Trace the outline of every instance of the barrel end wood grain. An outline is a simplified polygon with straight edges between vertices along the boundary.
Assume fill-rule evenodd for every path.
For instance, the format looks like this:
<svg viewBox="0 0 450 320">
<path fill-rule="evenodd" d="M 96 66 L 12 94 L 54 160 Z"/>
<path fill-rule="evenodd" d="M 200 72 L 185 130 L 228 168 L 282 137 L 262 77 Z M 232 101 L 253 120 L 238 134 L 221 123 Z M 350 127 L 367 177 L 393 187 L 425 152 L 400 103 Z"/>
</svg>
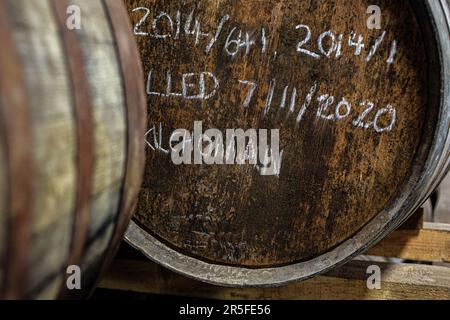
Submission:
<svg viewBox="0 0 450 320">
<path fill-rule="evenodd" d="M 371 1 L 237 1 L 231 2 L 193 1 L 126 0 L 143 62 L 148 100 L 147 162 L 136 214 L 126 236 L 127 241 L 151 259 L 176 272 L 211 283 L 228 286 L 272 286 L 309 278 L 338 266 L 371 247 L 398 227 L 422 204 L 436 187 L 449 167 L 449 94 L 449 7 L 446 1 L 417 0 L 392 2 L 383 0 Z M 226 163 L 219 145 L 213 164 L 196 160 L 195 139 L 209 129 L 222 132 L 221 141 L 229 129 L 278 131 L 282 163 L 275 174 L 267 175 L 260 163 Z M 184 129 L 182 152 L 188 151 L 181 164 L 173 162 L 172 133 Z M 368 29 L 367 7 L 377 4 L 382 10 L 382 29 Z M 209 153 L 204 141 L 199 144 L 200 153 Z M 223 142 L 223 149 L 236 144 Z"/>
</svg>

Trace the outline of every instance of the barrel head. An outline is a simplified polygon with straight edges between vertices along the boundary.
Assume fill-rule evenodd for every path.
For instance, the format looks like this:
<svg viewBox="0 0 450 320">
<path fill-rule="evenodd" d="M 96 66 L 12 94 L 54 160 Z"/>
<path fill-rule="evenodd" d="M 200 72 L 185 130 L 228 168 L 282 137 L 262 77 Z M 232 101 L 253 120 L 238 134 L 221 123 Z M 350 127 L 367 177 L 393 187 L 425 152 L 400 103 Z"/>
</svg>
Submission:
<svg viewBox="0 0 450 320">
<path fill-rule="evenodd" d="M 393 217 L 393 207 L 403 200 L 417 177 L 415 173 L 424 163 L 440 105 L 432 103 L 430 84 L 439 81 L 439 72 L 431 73 L 431 61 L 435 56 L 425 42 L 423 26 L 416 13 L 417 8 L 408 1 L 293 1 L 183 1 L 129 0 L 127 4 L 145 68 L 148 102 L 147 161 L 143 187 L 134 221 L 145 232 L 169 251 L 207 264 L 251 269 L 274 268 L 306 262 L 329 253 L 358 234 L 378 216 Z M 374 240 L 387 224 L 373 228 L 369 236 Z M 237 137 L 241 132 L 247 133 L 242 152 Z M 163 254 L 155 254 L 154 259 L 167 265 Z M 378 22 L 377 8 L 381 10 Z"/>
</svg>

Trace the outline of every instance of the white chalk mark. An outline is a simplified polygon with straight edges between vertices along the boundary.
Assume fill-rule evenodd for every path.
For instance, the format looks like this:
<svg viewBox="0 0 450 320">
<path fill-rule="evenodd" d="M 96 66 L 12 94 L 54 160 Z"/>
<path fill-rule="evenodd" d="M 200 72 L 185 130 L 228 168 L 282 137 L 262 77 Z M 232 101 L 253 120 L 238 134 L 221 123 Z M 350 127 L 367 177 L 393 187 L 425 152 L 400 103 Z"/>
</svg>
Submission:
<svg viewBox="0 0 450 320">
<path fill-rule="evenodd" d="M 293 91 L 291 96 L 290 107 L 289 109 L 290 113 L 294 113 L 295 112 L 297 96 L 297 90 L 294 86 Z"/>
<path fill-rule="evenodd" d="M 239 83 L 244 85 L 249 86 L 249 90 L 245 99 L 243 105 L 244 108 L 248 108 L 252 100 L 254 94 L 258 86 L 256 83 L 244 80 L 239 80 Z"/>
<path fill-rule="evenodd" d="M 166 154 L 169 154 L 169 150 L 164 149 L 163 146 L 162 139 L 163 135 L 163 131 L 162 124 L 161 122 L 160 125 L 159 130 L 160 128 L 159 135 L 159 140 L 158 147 L 159 151 L 160 151 Z"/>
<path fill-rule="evenodd" d="M 378 133 L 388 132 L 392 131 L 396 123 L 397 117 L 397 112 L 395 108 L 390 105 L 386 106 L 388 107 L 379 110 L 376 115 L 375 119 L 373 123 L 375 131 Z M 380 119 L 384 114 L 390 114 L 391 116 L 391 121 L 387 127 L 379 127 L 378 123 Z"/>
<path fill-rule="evenodd" d="M 319 103 L 319 108 L 318 108 L 316 116 L 323 119 L 328 120 L 334 120 L 334 114 L 325 115 L 324 112 L 326 112 L 329 108 L 334 102 L 334 96 L 332 96 L 328 94 L 324 94 L 317 99 Z"/>
<path fill-rule="evenodd" d="M 154 151 L 156 151 L 155 147 L 148 141 L 147 137 L 155 130 L 155 126 L 152 127 L 154 128 L 149 129 L 146 133 L 144 137 L 145 137 L 145 143 Z"/>
<path fill-rule="evenodd" d="M 201 37 L 209 37 L 209 33 L 203 33 L 201 30 L 201 25 L 197 18 L 195 20 L 194 25 L 192 29 L 191 31 L 191 29 L 193 22 L 195 9 L 193 9 L 189 15 L 186 21 L 184 29 L 186 35 L 194 35 L 195 37 L 195 46 L 198 46 Z"/>
<path fill-rule="evenodd" d="M 266 32 L 265 28 L 262 28 L 261 34 L 262 33 L 261 37 L 262 47 L 262 53 L 264 54 L 266 52 L 267 48 L 268 42 L 266 34 Z"/>
<path fill-rule="evenodd" d="M 355 54 L 353 55 L 357 56 L 361 55 L 362 51 L 365 47 L 364 42 L 363 44 L 364 39 L 362 35 L 360 34 L 356 34 L 353 30 L 350 34 L 348 44 L 351 47 L 355 47 Z M 358 36 L 358 38 L 356 41 L 356 36 Z"/>
<path fill-rule="evenodd" d="M 189 73 L 183 74 L 182 79 L 182 95 L 184 99 L 191 100 L 208 100 L 213 97 L 216 93 L 220 85 L 219 81 L 212 73 L 208 72 L 203 72 L 199 74 L 200 79 L 199 82 L 199 93 L 196 95 L 189 95 L 189 91 L 195 88 L 195 84 L 188 80 L 192 78 L 199 75 L 195 73 Z M 214 87 L 212 91 L 208 94 L 206 94 L 206 77 L 208 77 L 214 81 Z"/>
<path fill-rule="evenodd" d="M 318 87 L 317 81 L 310 89 L 306 97 L 305 101 L 300 110 L 297 117 L 296 122 L 296 127 L 298 127 L 302 120 L 307 109 L 308 109 L 311 104 L 313 98 L 317 91 Z"/>
<path fill-rule="evenodd" d="M 172 19 L 170 15 L 164 12 L 161 12 L 153 21 L 152 26 L 153 34 L 152 36 L 158 39 L 163 39 L 170 38 L 172 33 L 173 33 L 174 28 L 174 24 Z M 170 30 L 168 33 L 164 34 L 159 34 L 158 31 L 158 23 L 162 18 L 166 18 L 169 24 Z"/>
<path fill-rule="evenodd" d="M 318 39 L 318 47 L 320 52 L 325 56 L 329 58 L 333 52 L 337 51 L 337 44 L 336 37 L 333 32 L 330 30 L 321 34 Z M 331 39 L 332 43 L 329 49 L 327 50 L 324 49 L 324 39 L 327 38 L 327 37 Z"/>
<path fill-rule="evenodd" d="M 214 96 L 215 96 L 216 93 L 220 86 L 220 83 L 216 76 L 209 72 L 202 72 L 200 76 L 200 86 L 202 90 L 203 98 L 204 100 L 208 100 Z M 214 87 L 212 91 L 208 94 L 206 94 L 205 76 L 207 76 L 214 81 Z"/>
<path fill-rule="evenodd" d="M 383 31 L 383 32 L 380 37 L 376 40 L 369 53 L 366 59 L 366 62 L 370 62 L 380 46 L 384 40 L 384 39 L 386 35 L 386 31 Z"/>
<path fill-rule="evenodd" d="M 152 83 L 152 71 L 149 71 L 147 81 L 146 89 L 147 95 L 150 95 L 161 96 L 162 94 L 158 92 L 155 92 L 151 91 Z"/>
<path fill-rule="evenodd" d="M 270 83 L 269 90 L 266 101 L 266 104 L 263 112 L 263 116 L 265 116 L 269 113 L 271 106 L 273 98 L 275 88 L 276 84 L 276 80 L 274 79 L 272 79 Z"/>
<path fill-rule="evenodd" d="M 280 104 L 280 111 L 285 109 L 287 97 L 287 93 L 289 88 L 289 86 L 285 86 L 284 90 L 283 91 L 282 98 Z"/>
<path fill-rule="evenodd" d="M 336 118 L 338 121 L 346 118 L 350 115 L 352 108 L 351 104 L 345 98 L 341 98 L 343 99 L 337 104 L 335 112 Z M 343 113 L 341 112 L 343 107 L 345 107 L 345 112 Z"/>
<path fill-rule="evenodd" d="M 145 11 L 145 13 L 144 15 L 138 22 L 135 26 L 134 29 L 134 34 L 140 36 L 148 36 L 148 32 L 140 31 L 139 31 L 142 26 L 146 21 L 147 20 L 150 13 L 150 10 L 147 8 L 143 7 L 139 7 L 132 10 L 133 13 L 139 11 Z"/>
<path fill-rule="evenodd" d="M 241 41 L 242 33 L 242 29 L 239 33 L 238 39 L 237 40 L 233 40 L 231 39 L 233 35 L 237 29 L 237 27 L 234 27 L 230 32 L 228 35 L 227 40 L 226 38 L 225 50 L 227 53 L 229 55 L 233 57 L 239 52 L 240 48 L 242 45 L 242 39 Z M 235 48 L 234 50 L 230 49 L 230 46 L 231 48 L 233 44 Z"/>
<path fill-rule="evenodd" d="M 178 40 L 181 32 L 181 14 L 180 10 L 177 10 L 176 17 L 176 32 L 174 38 L 176 40 Z"/>
<path fill-rule="evenodd" d="M 355 127 L 359 127 L 367 129 L 371 127 L 373 124 L 373 122 L 365 123 L 364 122 L 364 121 L 370 113 L 375 107 L 374 103 L 373 103 L 369 101 L 363 101 L 360 105 L 364 107 L 365 107 L 365 109 L 353 123 L 353 124 Z"/>
<path fill-rule="evenodd" d="M 337 43 L 336 54 L 336 58 L 340 58 L 342 55 L 342 46 L 343 36 L 345 35 L 341 34 L 338 37 Z"/>
<path fill-rule="evenodd" d="M 214 36 L 211 40 L 207 46 L 205 50 L 205 53 L 208 54 L 211 50 L 216 42 L 217 42 L 219 38 L 223 28 L 226 22 L 229 20 L 230 16 L 227 14 L 223 16 L 217 28 L 216 32 Z"/>
<path fill-rule="evenodd" d="M 387 59 L 387 64 L 392 64 L 394 62 L 397 51 L 397 41 L 395 40 L 392 42 L 390 54 L 388 60 Z"/>
<path fill-rule="evenodd" d="M 305 39 L 299 42 L 297 46 L 297 52 L 299 53 L 303 53 L 314 58 L 315 59 L 320 59 L 320 55 L 303 48 L 304 44 L 305 45 L 311 40 L 312 34 L 310 27 L 306 25 L 297 25 L 296 27 L 296 31 L 297 30 L 303 29 L 306 30 L 306 35 Z"/>
<path fill-rule="evenodd" d="M 183 95 L 180 93 L 173 93 L 172 90 L 172 77 L 171 72 L 169 69 L 166 73 L 166 80 L 167 84 L 166 89 L 166 97 L 169 97 L 174 96 L 179 97 Z"/>
<path fill-rule="evenodd" d="M 185 23 L 184 28 L 184 33 L 188 35 L 190 35 L 194 34 L 195 30 L 192 31 L 190 30 L 191 26 L 194 16 L 195 9 L 193 9 L 188 16 Z"/>
<path fill-rule="evenodd" d="M 251 34 L 248 32 L 246 32 L 245 36 L 245 40 L 243 46 L 245 46 L 246 50 L 245 49 L 245 53 L 247 56 L 250 52 L 252 46 L 255 45 L 256 41 L 253 37 L 253 34 Z"/>
</svg>

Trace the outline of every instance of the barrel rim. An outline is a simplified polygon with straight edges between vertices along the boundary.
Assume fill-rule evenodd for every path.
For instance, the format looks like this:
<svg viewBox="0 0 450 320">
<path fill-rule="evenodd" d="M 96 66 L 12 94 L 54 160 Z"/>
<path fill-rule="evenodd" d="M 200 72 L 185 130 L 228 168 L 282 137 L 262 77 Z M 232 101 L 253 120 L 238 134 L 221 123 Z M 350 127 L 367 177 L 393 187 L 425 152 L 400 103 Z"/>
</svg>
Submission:
<svg viewBox="0 0 450 320">
<path fill-rule="evenodd" d="M 362 253 L 393 231 L 410 216 L 428 197 L 443 177 L 449 166 L 450 136 L 449 132 L 450 112 L 450 77 L 446 76 L 450 74 L 450 45 L 448 38 L 450 31 L 450 3 L 445 0 L 410 0 L 412 5 L 425 5 L 428 19 L 432 25 L 439 63 L 440 74 L 440 106 L 431 143 L 424 155 L 425 161 L 410 174 L 409 181 L 410 192 L 400 194 L 397 200 L 368 223 L 356 234 L 328 252 L 307 261 L 280 267 L 254 269 L 210 263 L 181 253 L 171 248 L 141 228 L 136 222 L 132 221 L 124 238 L 131 246 L 140 251 L 151 260 L 175 272 L 193 279 L 216 285 L 238 287 L 271 287 L 301 280 L 306 280 L 345 263 Z"/>
</svg>

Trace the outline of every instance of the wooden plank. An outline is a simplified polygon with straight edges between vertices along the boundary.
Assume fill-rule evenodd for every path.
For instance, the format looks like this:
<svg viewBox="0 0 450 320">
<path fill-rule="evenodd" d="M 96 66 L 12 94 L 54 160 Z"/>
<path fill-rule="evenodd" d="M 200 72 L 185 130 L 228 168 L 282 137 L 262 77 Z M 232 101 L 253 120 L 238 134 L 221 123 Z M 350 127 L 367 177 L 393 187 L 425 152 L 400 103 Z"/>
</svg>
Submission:
<svg viewBox="0 0 450 320">
<path fill-rule="evenodd" d="M 369 250 L 366 254 L 375 256 L 392 257 L 400 258 L 409 260 L 433 262 L 450 262 L 450 229 L 449 225 L 425 223 L 426 228 L 421 230 L 398 230 L 386 238 L 376 246 Z"/>
<path fill-rule="evenodd" d="M 450 299 L 450 269 L 443 267 L 416 265 L 397 265 L 385 263 L 378 263 L 382 273 L 382 282 L 380 290 L 368 290 L 367 285 L 367 267 L 374 262 L 354 261 L 324 276 L 320 276 L 304 282 L 287 285 L 282 287 L 262 289 L 258 288 L 246 289 L 217 287 L 180 276 L 153 263 L 142 261 L 123 261 L 117 260 L 101 283 L 100 288 L 155 294 L 183 296 L 214 299 L 310 299 L 342 299 L 346 300 L 363 299 Z"/>
<path fill-rule="evenodd" d="M 437 230 L 450 232 L 450 224 L 442 223 L 435 223 L 425 222 L 424 225 L 424 229 Z"/>
<path fill-rule="evenodd" d="M 102 288 L 156 294 L 188 296 L 192 297 L 222 299 L 450 299 L 450 268 L 424 265 L 381 263 L 376 263 L 382 269 L 382 290 L 368 290 L 366 284 L 368 276 L 367 271 L 368 266 L 375 263 L 368 261 L 353 261 L 344 266 L 325 275 L 303 282 L 272 289 L 246 289 L 222 288 L 202 283 L 176 274 L 148 261 L 116 260 L 100 286 Z M 411 260 L 435 262 L 450 262 L 450 225 L 430 223 L 424 223 L 424 230 L 400 230 L 395 232 L 372 249 L 366 254 L 376 256 L 393 257 Z"/>
</svg>

